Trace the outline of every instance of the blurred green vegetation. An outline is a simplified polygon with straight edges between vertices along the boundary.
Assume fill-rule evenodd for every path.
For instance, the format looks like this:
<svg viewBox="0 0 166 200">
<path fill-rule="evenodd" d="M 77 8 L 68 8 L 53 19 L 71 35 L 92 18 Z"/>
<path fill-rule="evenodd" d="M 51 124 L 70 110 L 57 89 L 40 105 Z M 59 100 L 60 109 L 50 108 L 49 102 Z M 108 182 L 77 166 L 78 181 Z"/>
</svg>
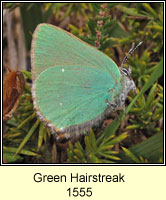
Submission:
<svg viewBox="0 0 166 200">
<path fill-rule="evenodd" d="M 56 26 L 66 24 L 65 28 L 83 40 L 96 47 L 112 58 L 119 66 L 125 54 L 129 50 L 132 43 L 138 43 L 143 40 L 143 44 L 128 61 L 132 71 L 132 77 L 137 87 L 137 95 L 130 94 L 127 104 L 126 115 L 120 111 L 118 117 L 102 131 L 96 133 L 92 130 L 86 135 L 82 141 L 77 141 L 74 145 L 69 140 L 69 146 L 67 150 L 67 159 L 63 162 L 74 163 L 163 163 L 163 3 L 63 3 L 6 3 L 5 8 L 11 11 L 18 7 L 20 8 L 24 31 L 27 50 L 29 53 L 31 45 L 32 34 L 37 24 L 44 22 L 55 24 Z M 53 148 L 51 150 L 49 142 L 51 135 L 48 129 L 37 118 L 33 106 L 31 94 L 31 73 L 27 71 L 22 71 L 27 81 L 24 93 L 21 98 L 19 106 L 11 119 L 6 122 L 6 130 L 3 136 L 3 160 L 7 163 L 36 163 L 41 162 L 48 163 L 52 162 Z"/>
</svg>

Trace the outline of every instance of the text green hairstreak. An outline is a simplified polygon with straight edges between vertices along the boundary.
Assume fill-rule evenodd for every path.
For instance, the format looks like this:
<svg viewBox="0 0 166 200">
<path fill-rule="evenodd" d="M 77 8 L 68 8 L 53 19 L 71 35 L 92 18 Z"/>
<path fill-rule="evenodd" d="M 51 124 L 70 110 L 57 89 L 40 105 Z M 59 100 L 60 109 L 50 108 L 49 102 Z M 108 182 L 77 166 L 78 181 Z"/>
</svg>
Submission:
<svg viewBox="0 0 166 200">
<path fill-rule="evenodd" d="M 122 67 L 119 69 L 113 60 L 103 53 L 69 33 L 55 26 L 47 24 L 39 24 L 36 29 L 33 35 L 31 54 L 32 74 L 33 79 L 32 94 L 35 108 L 40 119 L 50 128 L 51 132 L 57 134 L 61 133 L 65 135 L 65 137 L 70 137 L 76 134 L 82 133 L 86 131 L 103 120 L 105 115 L 115 107 L 123 107 L 129 91 L 135 88 L 135 85 L 133 81 L 130 77 L 130 71 Z"/>
</svg>

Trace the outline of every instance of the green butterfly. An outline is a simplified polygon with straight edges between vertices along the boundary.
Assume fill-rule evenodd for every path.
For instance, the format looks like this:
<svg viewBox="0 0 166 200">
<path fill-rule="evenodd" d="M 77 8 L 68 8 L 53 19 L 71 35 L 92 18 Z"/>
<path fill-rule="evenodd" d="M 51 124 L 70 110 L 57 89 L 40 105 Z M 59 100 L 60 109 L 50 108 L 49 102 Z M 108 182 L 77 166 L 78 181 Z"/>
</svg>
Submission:
<svg viewBox="0 0 166 200">
<path fill-rule="evenodd" d="M 104 118 L 107 113 L 111 112 L 118 107 L 123 107 L 129 91 L 135 89 L 135 85 L 132 79 L 130 78 L 131 70 L 123 67 L 123 65 L 119 69 L 113 60 L 100 51 L 79 39 L 70 33 L 52 25 L 46 24 L 39 24 L 36 29 L 33 35 L 31 54 L 32 73 L 33 79 L 32 91 L 34 106 L 40 119 L 51 129 L 51 132 L 57 134 L 62 133 L 66 137 L 68 137 L 88 131 L 90 127 L 92 127 L 100 123 Z M 133 48 L 129 52 L 130 55 L 136 48 Z M 125 57 L 123 64 L 126 62 L 127 57 Z"/>
</svg>

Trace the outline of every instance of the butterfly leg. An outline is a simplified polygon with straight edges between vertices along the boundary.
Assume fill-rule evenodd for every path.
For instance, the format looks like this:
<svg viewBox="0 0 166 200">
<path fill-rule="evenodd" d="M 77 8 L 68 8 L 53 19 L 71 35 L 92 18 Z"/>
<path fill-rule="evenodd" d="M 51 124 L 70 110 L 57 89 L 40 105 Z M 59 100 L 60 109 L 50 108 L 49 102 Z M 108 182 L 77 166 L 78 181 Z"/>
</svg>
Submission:
<svg viewBox="0 0 166 200">
<path fill-rule="evenodd" d="M 109 102 L 107 98 L 105 101 L 105 102 L 111 109 L 114 113 L 115 112 L 117 107 L 117 104 Z"/>
</svg>

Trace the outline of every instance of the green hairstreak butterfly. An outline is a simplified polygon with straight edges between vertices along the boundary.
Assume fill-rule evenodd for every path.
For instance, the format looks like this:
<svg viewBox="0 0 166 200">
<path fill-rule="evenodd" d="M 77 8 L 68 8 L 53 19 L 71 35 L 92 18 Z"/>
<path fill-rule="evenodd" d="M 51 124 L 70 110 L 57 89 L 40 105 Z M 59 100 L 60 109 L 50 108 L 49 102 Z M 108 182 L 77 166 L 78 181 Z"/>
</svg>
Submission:
<svg viewBox="0 0 166 200">
<path fill-rule="evenodd" d="M 46 24 L 39 24 L 36 29 L 33 35 L 31 54 L 32 74 L 33 79 L 32 92 L 34 107 L 39 117 L 50 129 L 52 133 L 60 133 L 67 137 L 87 131 L 89 128 L 94 126 L 104 119 L 105 115 L 116 107 L 123 107 L 129 91 L 135 88 L 135 85 L 130 76 L 131 71 L 122 67 L 119 69 L 113 60 L 95 48 L 82 41 L 70 33 L 52 25 Z"/>
</svg>

